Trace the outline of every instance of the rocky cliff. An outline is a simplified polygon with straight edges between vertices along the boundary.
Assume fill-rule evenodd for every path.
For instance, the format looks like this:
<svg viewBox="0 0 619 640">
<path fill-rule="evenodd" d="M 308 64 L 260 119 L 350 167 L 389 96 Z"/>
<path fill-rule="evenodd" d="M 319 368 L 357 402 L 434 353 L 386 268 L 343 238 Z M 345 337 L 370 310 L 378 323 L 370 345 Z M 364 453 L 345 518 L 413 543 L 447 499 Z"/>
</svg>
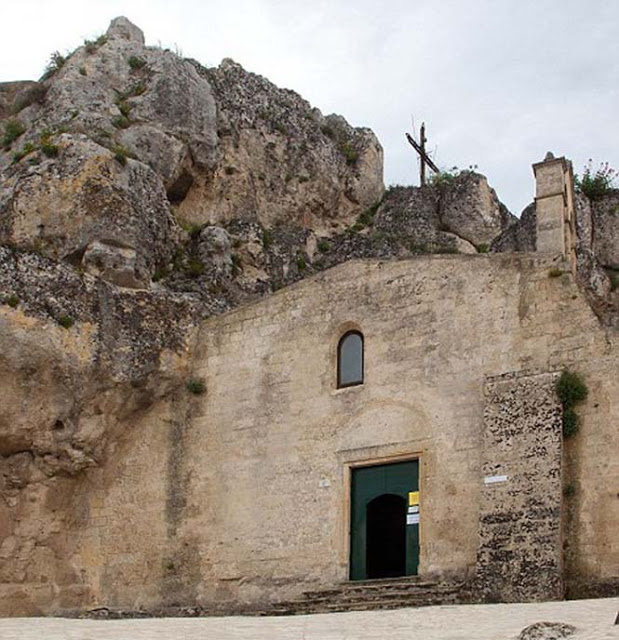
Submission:
<svg viewBox="0 0 619 640">
<path fill-rule="evenodd" d="M 0 194 L 1 240 L 19 248 L 33 249 L 56 260 L 69 260 L 124 286 L 144 287 L 157 271 L 165 270 L 176 247 L 183 243 L 182 228 L 241 219 L 269 226 L 284 223 L 315 229 L 340 229 L 382 197 L 382 148 L 368 129 L 353 129 L 340 116 L 325 117 L 292 91 L 281 90 L 226 59 L 217 69 L 208 70 L 169 51 L 144 47 L 143 33 L 125 19 L 115 19 L 106 35 L 74 51 L 65 59 L 57 55 L 43 82 L 20 87 L 12 83 L 2 91 L 5 103 L 12 98 L 14 115 L 5 121 L 4 152 L 0 160 L 3 179 Z M 123 264 L 117 279 L 111 273 Z"/>
<path fill-rule="evenodd" d="M 178 286 L 180 272 L 196 277 L 205 272 L 212 286 L 213 272 L 244 271 L 237 284 L 259 290 L 284 284 L 297 265 L 311 263 L 319 240 L 367 227 L 383 196 L 381 145 L 370 130 L 350 127 L 340 115 L 325 116 L 292 91 L 280 89 L 228 59 L 212 70 L 159 48 L 145 47 L 143 33 L 124 18 L 117 18 L 104 35 L 64 57 L 55 53 L 42 81 L 0 84 L 0 114 L 4 127 L 4 151 L 0 156 L 0 242 L 69 263 L 122 287 L 144 288 L 170 275 L 173 288 Z M 487 244 L 506 226 L 505 212 L 483 178 L 471 174 L 444 192 L 430 189 L 421 195 L 396 189 L 384 203 L 376 230 L 384 234 L 400 235 L 402 224 L 388 222 L 404 215 L 404 234 L 417 249 L 476 251 L 475 246 Z M 424 202 L 418 213 L 415 201 Z"/>
</svg>

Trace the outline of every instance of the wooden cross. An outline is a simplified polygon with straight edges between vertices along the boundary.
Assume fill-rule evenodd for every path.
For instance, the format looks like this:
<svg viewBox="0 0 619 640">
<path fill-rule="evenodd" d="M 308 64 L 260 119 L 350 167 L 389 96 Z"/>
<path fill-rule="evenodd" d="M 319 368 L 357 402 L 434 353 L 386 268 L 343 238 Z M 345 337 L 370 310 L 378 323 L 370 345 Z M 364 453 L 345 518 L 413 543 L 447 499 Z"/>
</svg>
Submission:
<svg viewBox="0 0 619 640">
<path fill-rule="evenodd" d="M 420 131 L 420 144 L 408 133 L 405 134 L 408 141 L 413 147 L 420 157 L 420 183 L 423 187 L 426 183 L 426 165 L 437 174 L 441 172 L 430 158 L 426 152 L 426 146 L 427 139 L 425 133 L 425 123 L 422 123 Z"/>
</svg>

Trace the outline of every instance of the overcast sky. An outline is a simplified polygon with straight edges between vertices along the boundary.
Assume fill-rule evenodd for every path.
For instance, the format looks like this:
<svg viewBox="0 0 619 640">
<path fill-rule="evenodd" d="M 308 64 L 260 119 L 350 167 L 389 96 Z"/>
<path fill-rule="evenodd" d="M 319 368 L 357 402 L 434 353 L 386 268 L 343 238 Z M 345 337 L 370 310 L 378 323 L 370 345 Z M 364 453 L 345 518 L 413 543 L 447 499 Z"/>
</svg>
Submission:
<svg viewBox="0 0 619 640">
<path fill-rule="evenodd" d="M 403 133 L 425 120 L 434 161 L 442 168 L 477 166 L 513 213 L 518 214 L 533 197 L 532 163 L 542 159 L 548 149 L 572 159 L 578 173 L 589 157 L 619 167 L 619 0 L 304 0 L 193 0 L 77 0 L 6 0 L 1 10 L 0 81 L 39 78 L 52 50 L 66 51 L 105 31 L 112 17 L 123 14 L 144 30 L 147 44 L 161 44 L 212 67 L 227 56 L 282 87 L 295 90 L 326 114 L 336 111 L 354 125 L 373 128 L 385 148 L 385 184 L 418 184 L 415 156 Z"/>
</svg>

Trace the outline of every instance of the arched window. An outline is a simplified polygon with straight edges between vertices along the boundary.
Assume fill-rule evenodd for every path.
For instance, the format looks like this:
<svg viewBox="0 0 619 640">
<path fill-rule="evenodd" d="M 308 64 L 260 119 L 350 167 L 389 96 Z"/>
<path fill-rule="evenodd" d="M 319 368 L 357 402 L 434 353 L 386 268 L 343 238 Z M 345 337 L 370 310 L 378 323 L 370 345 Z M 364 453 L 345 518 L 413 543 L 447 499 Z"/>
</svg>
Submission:
<svg viewBox="0 0 619 640">
<path fill-rule="evenodd" d="M 339 388 L 363 384 L 364 355 L 363 354 L 363 335 L 357 331 L 350 331 L 343 335 L 338 344 L 337 381 L 337 387 Z"/>
</svg>

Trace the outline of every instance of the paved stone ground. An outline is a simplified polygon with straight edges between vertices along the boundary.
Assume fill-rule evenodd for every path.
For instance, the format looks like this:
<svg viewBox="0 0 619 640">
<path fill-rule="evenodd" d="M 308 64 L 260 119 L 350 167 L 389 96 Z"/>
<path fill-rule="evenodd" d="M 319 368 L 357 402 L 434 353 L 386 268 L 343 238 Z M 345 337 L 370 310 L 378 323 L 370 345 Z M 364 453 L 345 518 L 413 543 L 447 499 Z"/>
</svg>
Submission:
<svg viewBox="0 0 619 640">
<path fill-rule="evenodd" d="M 34 618 L 0 619 L 0 640 L 476 640 L 515 640 L 522 629 L 533 623 L 543 621 L 568 623 L 577 627 L 577 633 L 569 638 L 576 640 L 619 640 L 619 625 L 613 625 L 619 609 L 619 598 L 608 599 L 526 604 L 461 605 L 403 609 L 392 611 L 353 612 L 289 617 L 273 617 L 178 618 L 107 621 L 73 620 L 55 618 Z"/>
</svg>

